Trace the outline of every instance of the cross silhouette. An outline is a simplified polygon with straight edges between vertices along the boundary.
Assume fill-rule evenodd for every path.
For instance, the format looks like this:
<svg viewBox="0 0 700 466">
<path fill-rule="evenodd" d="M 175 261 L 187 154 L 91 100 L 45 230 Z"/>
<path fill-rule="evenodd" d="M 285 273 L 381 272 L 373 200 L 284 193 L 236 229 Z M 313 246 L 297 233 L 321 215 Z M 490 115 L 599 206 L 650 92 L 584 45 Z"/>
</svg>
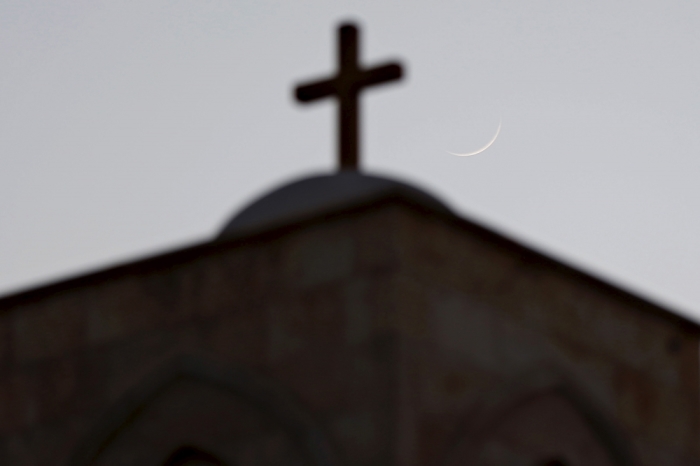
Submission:
<svg viewBox="0 0 700 466">
<path fill-rule="evenodd" d="M 358 28 L 351 24 L 344 24 L 339 27 L 339 47 L 338 51 L 339 61 L 339 70 L 336 75 L 328 79 L 300 85 L 296 88 L 296 96 L 298 100 L 305 103 L 334 95 L 338 101 L 339 162 L 341 170 L 357 170 L 359 154 L 359 110 L 358 97 L 361 90 L 366 87 L 400 79 L 402 75 L 402 67 L 396 63 L 390 63 L 370 69 L 361 69 L 358 63 Z"/>
</svg>

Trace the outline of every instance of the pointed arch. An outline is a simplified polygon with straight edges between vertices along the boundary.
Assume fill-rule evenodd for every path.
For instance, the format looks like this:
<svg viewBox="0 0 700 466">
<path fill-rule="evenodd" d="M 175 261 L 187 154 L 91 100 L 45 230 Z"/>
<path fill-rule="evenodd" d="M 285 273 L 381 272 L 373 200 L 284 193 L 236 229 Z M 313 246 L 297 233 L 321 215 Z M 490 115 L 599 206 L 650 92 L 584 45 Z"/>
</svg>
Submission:
<svg viewBox="0 0 700 466">
<path fill-rule="evenodd" d="M 75 449 L 66 466 L 88 466 L 94 464 L 100 456 L 116 438 L 120 436 L 160 395 L 179 382 L 187 381 L 196 383 L 223 391 L 271 418 L 292 438 L 311 465 L 318 466 L 336 466 L 338 462 L 331 446 L 321 428 L 293 395 L 272 381 L 243 368 L 227 368 L 201 357 L 188 355 L 174 358 L 161 366 L 123 395 L 98 421 L 91 431 Z"/>
<path fill-rule="evenodd" d="M 577 384 L 556 369 L 547 368 L 536 370 L 514 378 L 499 388 L 490 391 L 465 417 L 449 449 L 444 466 L 455 466 L 459 464 L 479 464 L 479 456 L 483 449 L 489 442 L 489 435 L 520 409 L 543 399 L 557 400 L 570 407 L 608 457 L 609 463 L 615 466 L 635 466 L 639 464 L 621 430 L 610 416 Z M 566 464 L 565 460 L 558 456 L 540 458 L 546 464 Z"/>
</svg>

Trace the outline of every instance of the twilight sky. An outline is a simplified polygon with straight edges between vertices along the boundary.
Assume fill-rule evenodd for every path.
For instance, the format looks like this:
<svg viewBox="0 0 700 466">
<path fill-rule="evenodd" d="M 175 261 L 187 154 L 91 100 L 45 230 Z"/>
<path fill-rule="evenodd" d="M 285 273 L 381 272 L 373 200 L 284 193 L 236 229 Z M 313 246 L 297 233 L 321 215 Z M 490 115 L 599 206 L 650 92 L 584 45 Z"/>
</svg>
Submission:
<svg viewBox="0 0 700 466">
<path fill-rule="evenodd" d="M 318 0 L 160 0 L 90 1 L 6 0 L 0 3 L 0 295 L 212 238 L 232 213 L 258 195 L 296 176 L 335 169 L 333 101 L 300 107 L 292 99 L 293 84 L 329 74 L 335 68 L 335 26 L 348 18 L 362 25 L 361 57 L 366 66 L 396 58 L 404 63 L 406 80 L 363 94 L 363 165 L 366 171 L 403 178 L 433 192 L 460 213 L 550 255 L 700 321 L 700 31 L 700 8 L 691 2 L 662 0 L 561 2 L 553 0 L 431 0 L 322 1 Z M 446 153 L 477 150 L 493 136 L 500 120 L 503 126 L 496 144 L 478 156 L 461 158 Z"/>
</svg>

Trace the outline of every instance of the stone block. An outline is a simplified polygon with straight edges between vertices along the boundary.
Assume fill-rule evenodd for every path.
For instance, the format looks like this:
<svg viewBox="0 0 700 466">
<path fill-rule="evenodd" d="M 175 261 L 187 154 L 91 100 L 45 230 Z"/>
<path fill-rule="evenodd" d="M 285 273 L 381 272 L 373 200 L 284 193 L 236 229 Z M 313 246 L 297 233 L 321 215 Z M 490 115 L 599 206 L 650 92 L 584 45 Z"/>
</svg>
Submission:
<svg viewBox="0 0 700 466">
<path fill-rule="evenodd" d="M 11 315 L 12 321 L 12 344 L 16 362 L 23 363 L 48 358 L 59 357 L 79 348 L 85 340 L 86 318 L 82 304 L 77 293 L 67 293 L 50 300 L 45 300 L 33 303 L 24 308 L 15 310 Z"/>
</svg>

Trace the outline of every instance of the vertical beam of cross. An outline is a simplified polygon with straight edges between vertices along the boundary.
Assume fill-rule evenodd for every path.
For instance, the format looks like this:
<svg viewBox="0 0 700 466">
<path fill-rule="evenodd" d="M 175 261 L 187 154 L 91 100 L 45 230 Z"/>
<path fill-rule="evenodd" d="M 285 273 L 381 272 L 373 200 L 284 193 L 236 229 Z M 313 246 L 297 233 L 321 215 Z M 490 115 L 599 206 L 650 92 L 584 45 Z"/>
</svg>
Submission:
<svg viewBox="0 0 700 466">
<path fill-rule="evenodd" d="M 401 79 L 402 69 L 399 63 L 391 63 L 368 69 L 361 69 L 358 60 L 358 37 L 359 33 L 357 27 L 351 24 L 342 24 L 338 31 L 339 37 L 338 61 L 339 69 L 335 76 L 320 81 L 299 85 L 296 89 L 296 96 L 299 101 L 305 103 L 334 95 L 338 101 L 338 142 L 339 164 L 341 170 L 357 170 L 359 161 L 359 93 L 363 88 Z"/>
</svg>

